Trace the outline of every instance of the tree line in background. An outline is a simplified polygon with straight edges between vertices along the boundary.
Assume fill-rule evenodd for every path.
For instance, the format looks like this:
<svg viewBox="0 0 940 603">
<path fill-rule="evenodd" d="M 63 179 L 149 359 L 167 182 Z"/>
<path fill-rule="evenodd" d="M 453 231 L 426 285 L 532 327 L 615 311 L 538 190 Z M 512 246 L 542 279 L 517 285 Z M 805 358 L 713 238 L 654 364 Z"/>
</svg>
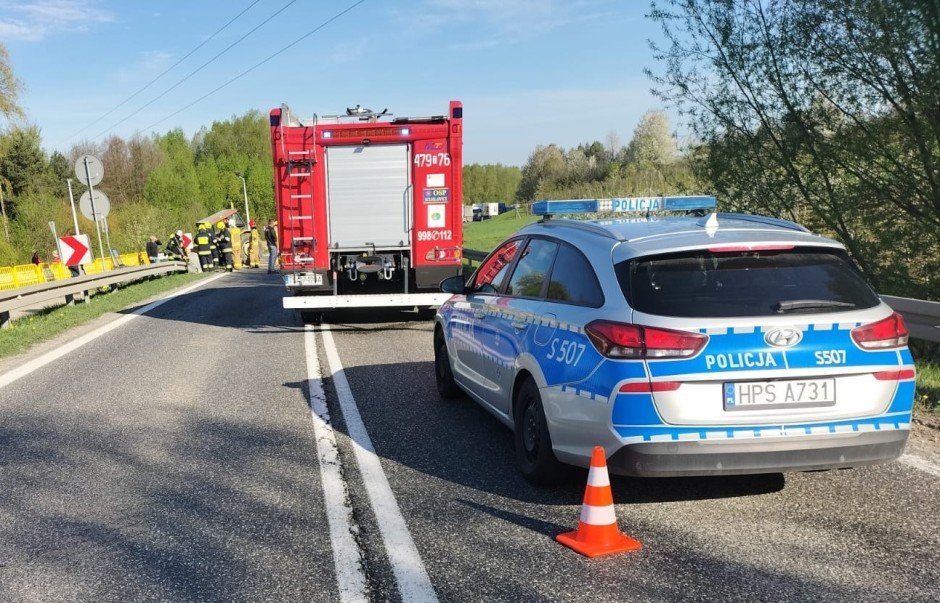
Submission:
<svg viewBox="0 0 940 603">
<path fill-rule="evenodd" d="M 625 146 L 612 131 L 606 138 L 567 149 L 551 144 L 535 148 L 523 166 L 469 165 L 464 168 L 464 203 L 669 194 L 716 194 L 721 210 L 761 213 L 799 221 L 815 231 L 841 240 L 880 292 L 930 299 L 939 297 L 940 232 L 940 9 L 928 0 L 658 0 L 648 17 L 662 26 L 667 43 L 654 48 L 661 71 L 647 70 L 664 105 L 677 109 L 690 130 L 689 141 L 680 148 L 664 111 L 646 113 Z M 71 222 L 65 185 L 77 157 L 90 152 L 103 160 L 106 176 L 100 188 L 111 198 L 111 245 L 119 249 L 141 249 L 148 234 L 165 235 L 221 208 L 243 205 L 239 172 L 247 177 L 252 218 L 273 217 L 272 175 L 266 118 L 255 111 L 205 128 L 188 140 L 180 130 L 126 141 L 115 137 L 101 145 L 79 144 L 67 156 L 43 153 L 38 128 L 18 124 L 0 135 L 0 188 L 6 196 L 8 234 L 0 241 L 0 265 L 23 261 L 34 248 L 52 248 L 47 222 L 54 219 L 65 231 Z M 18 85 L 0 44 L 0 113 L 14 119 L 22 114 L 16 104 Z M 83 219 L 82 231 L 94 231 L 93 224 Z M 75 198 L 84 190 L 76 181 Z"/>
<path fill-rule="evenodd" d="M 70 179 L 76 207 L 86 187 L 74 174 L 75 163 L 84 153 L 99 157 L 104 168 L 104 179 L 94 188 L 106 194 L 111 204 L 106 221 L 111 246 L 122 253 L 142 250 L 150 234 L 164 240 L 177 229 L 192 231 L 197 220 L 232 206 L 244 214 L 243 176 L 247 189 L 251 218 L 274 218 L 271 159 L 267 118 L 256 111 L 225 122 L 217 122 L 188 139 L 180 129 L 148 137 L 136 136 L 129 140 L 114 136 L 100 144 L 82 143 L 75 145 L 66 156 L 58 152 L 47 155 L 42 148 L 39 127 L 17 125 L 0 134 L 0 187 L 4 196 L 2 221 L 4 230 L 0 239 L 0 266 L 26 262 L 35 249 L 46 262 L 56 247 L 48 223 L 54 221 L 59 235 L 75 233 L 68 188 Z M 95 223 L 78 213 L 79 230 L 95 239 Z"/>
</svg>

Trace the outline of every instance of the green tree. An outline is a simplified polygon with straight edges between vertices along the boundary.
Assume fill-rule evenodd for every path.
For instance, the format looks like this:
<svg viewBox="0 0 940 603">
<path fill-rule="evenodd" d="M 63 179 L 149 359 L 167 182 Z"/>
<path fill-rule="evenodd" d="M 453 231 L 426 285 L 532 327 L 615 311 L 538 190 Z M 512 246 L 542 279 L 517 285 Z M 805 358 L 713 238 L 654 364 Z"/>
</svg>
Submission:
<svg viewBox="0 0 940 603">
<path fill-rule="evenodd" d="M 9 185 L 8 192 L 15 198 L 35 190 L 43 182 L 43 175 L 46 168 L 46 158 L 41 146 L 41 141 L 39 129 L 33 125 L 23 127 L 14 127 L 4 134 L 0 134 L 0 172 Z"/>
<path fill-rule="evenodd" d="M 643 167 L 654 166 L 664 166 L 676 160 L 677 154 L 676 145 L 667 115 L 662 111 L 649 111 L 643 115 L 635 130 L 632 138 L 626 149 L 626 161 L 630 163 L 636 163 Z"/>
<path fill-rule="evenodd" d="M 921 275 L 940 269 L 940 116 L 940 14 L 933 3 L 916 0 L 802 0 L 797 2 L 733 0 L 669 0 L 655 4 L 651 17 L 662 24 L 669 45 L 655 49 L 665 71 L 652 75 L 660 98 L 684 111 L 701 146 L 696 165 L 728 207 L 792 217 L 843 241 L 879 290 L 920 297 L 940 292 Z"/>
<path fill-rule="evenodd" d="M 538 145 L 530 156 L 526 164 L 522 169 L 521 178 L 516 197 L 518 201 L 526 203 L 536 200 L 537 196 L 543 191 L 553 190 L 564 178 L 567 171 L 565 153 L 561 148 L 553 144 L 546 146 Z"/>
<path fill-rule="evenodd" d="M 12 67 L 6 47 L 0 42 L 0 114 L 8 118 L 20 118 L 25 116 L 24 112 L 17 102 L 19 96 L 22 90 L 22 84 L 20 80 L 16 78 Z"/>
</svg>

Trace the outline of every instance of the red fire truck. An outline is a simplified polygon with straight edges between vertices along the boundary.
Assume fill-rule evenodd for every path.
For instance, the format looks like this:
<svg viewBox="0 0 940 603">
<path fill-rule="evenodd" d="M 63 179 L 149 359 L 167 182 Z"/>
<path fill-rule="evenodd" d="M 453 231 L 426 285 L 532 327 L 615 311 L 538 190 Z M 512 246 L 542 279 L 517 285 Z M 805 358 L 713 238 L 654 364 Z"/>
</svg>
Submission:
<svg viewBox="0 0 940 603">
<path fill-rule="evenodd" d="M 347 110 L 345 115 L 299 118 L 285 106 L 271 111 L 270 118 L 281 269 L 290 296 L 284 297 L 284 307 L 321 312 L 346 307 L 408 307 L 429 308 L 439 305 L 449 296 L 439 292 L 439 281 L 462 270 L 462 104 L 452 100 L 446 115 L 422 117 L 396 117 L 383 110 L 380 114 L 358 106 Z"/>
</svg>

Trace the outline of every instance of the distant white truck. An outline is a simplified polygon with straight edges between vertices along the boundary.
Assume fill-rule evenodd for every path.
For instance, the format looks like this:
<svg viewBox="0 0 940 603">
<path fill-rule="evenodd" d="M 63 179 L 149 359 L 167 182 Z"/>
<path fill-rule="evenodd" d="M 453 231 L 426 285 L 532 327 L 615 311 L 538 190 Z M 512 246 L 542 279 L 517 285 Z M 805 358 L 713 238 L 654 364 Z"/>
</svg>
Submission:
<svg viewBox="0 0 940 603">
<path fill-rule="evenodd" d="M 499 211 L 499 203 L 484 203 L 479 205 L 481 205 L 482 213 L 482 217 L 486 219 L 498 216 L 500 212 Z"/>
</svg>

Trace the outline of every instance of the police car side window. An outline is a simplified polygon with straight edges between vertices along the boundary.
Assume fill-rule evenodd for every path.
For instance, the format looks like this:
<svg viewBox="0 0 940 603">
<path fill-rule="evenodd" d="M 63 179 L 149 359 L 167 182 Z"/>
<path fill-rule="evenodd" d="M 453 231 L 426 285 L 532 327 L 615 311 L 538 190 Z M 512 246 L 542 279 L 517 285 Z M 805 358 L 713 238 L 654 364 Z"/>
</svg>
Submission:
<svg viewBox="0 0 940 603">
<path fill-rule="evenodd" d="M 506 243 L 496 252 L 489 257 L 476 271 L 472 288 L 476 291 L 487 293 L 495 293 L 499 291 L 519 248 L 522 240 L 516 239 Z"/>
<path fill-rule="evenodd" d="M 547 295 L 548 300 L 564 302 L 596 308 L 602 306 L 604 302 L 603 293 L 592 266 L 583 254 L 569 245 L 563 244 L 559 249 L 551 274 Z"/>
<path fill-rule="evenodd" d="M 544 239 L 535 238 L 530 240 L 519 259 L 516 267 L 509 281 L 505 294 L 518 297 L 536 298 L 541 296 L 545 281 L 558 248 L 558 244 Z"/>
</svg>

